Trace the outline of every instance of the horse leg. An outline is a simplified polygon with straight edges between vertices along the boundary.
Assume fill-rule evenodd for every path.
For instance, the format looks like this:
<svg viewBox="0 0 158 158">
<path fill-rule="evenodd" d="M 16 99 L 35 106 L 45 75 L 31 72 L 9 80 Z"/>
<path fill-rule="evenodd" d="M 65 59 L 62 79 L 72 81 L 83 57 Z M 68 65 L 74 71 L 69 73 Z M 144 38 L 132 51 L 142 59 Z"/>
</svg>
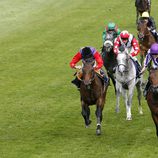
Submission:
<svg viewBox="0 0 158 158">
<path fill-rule="evenodd" d="M 102 110 L 103 108 L 101 106 L 97 105 L 96 112 L 95 112 L 97 120 L 97 126 L 96 131 L 96 135 L 100 135 L 101 133 L 101 128 L 102 114 Z"/>
<path fill-rule="evenodd" d="M 88 105 L 83 102 L 85 101 L 82 101 L 82 112 L 81 113 L 85 121 L 85 124 L 86 128 L 89 127 L 89 126 L 91 122 L 91 120 L 89 120 L 90 113 L 90 109 Z"/>
<path fill-rule="evenodd" d="M 116 83 L 115 79 L 113 75 L 114 74 L 112 74 L 108 72 L 107 75 L 108 73 L 108 75 L 111 79 L 114 86 L 115 92 L 116 95 L 116 85 L 115 87 Z"/>
<path fill-rule="evenodd" d="M 152 113 L 152 117 L 155 124 L 156 130 L 156 134 L 158 138 L 158 114 Z"/>
<path fill-rule="evenodd" d="M 124 101 L 126 108 L 126 120 L 132 120 L 131 113 L 131 105 L 129 97 L 127 97 L 127 90 L 123 89 L 122 92 L 122 96 L 123 94 Z"/>
<path fill-rule="evenodd" d="M 120 109 L 119 110 L 120 102 L 121 88 L 119 87 L 118 86 L 116 83 L 116 108 L 115 109 L 116 113 L 119 113 Z"/>
<path fill-rule="evenodd" d="M 137 96 L 139 104 L 138 110 L 141 115 L 143 114 L 141 103 L 142 94 L 141 81 L 140 81 L 136 84 L 137 92 Z"/>
</svg>

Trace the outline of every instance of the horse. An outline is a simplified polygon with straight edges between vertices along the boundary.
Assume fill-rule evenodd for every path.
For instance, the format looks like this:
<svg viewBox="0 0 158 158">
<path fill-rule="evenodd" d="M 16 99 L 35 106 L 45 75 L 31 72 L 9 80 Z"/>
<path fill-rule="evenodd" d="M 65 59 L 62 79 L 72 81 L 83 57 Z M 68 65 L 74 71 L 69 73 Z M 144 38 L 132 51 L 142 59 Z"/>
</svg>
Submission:
<svg viewBox="0 0 158 158">
<path fill-rule="evenodd" d="M 150 69 L 149 74 L 149 80 L 151 84 L 151 86 L 149 88 L 146 98 L 147 99 L 147 103 L 151 112 L 151 115 L 153 120 L 156 127 L 156 134 L 158 137 L 158 69 Z"/>
<path fill-rule="evenodd" d="M 83 61 L 82 76 L 82 78 L 80 88 L 80 94 L 82 111 L 81 113 L 83 117 L 85 122 L 85 126 L 87 127 L 91 124 L 90 115 L 90 110 L 89 106 L 95 104 L 96 104 L 96 108 L 95 115 L 96 113 L 97 122 L 96 135 L 100 135 L 101 133 L 102 112 L 102 111 L 104 107 L 106 94 L 107 92 L 108 84 L 105 84 L 103 80 L 98 76 L 96 71 L 94 69 L 94 61 L 90 62 L 87 62 Z"/>
<path fill-rule="evenodd" d="M 116 109 L 115 109 L 118 114 L 119 110 L 119 103 L 121 92 L 124 98 L 126 109 L 126 120 L 132 120 L 131 109 L 133 96 L 135 85 L 137 89 L 137 96 L 139 105 L 138 108 L 140 114 L 143 114 L 141 103 L 142 89 L 141 85 L 142 83 L 142 76 L 141 78 L 137 78 L 136 73 L 136 68 L 134 63 L 133 60 L 128 53 L 128 49 L 126 47 L 123 51 L 119 51 L 118 55 L 117 56 L 117 60 L 118 64 L 116 68 Z"/>
<path fill-rule="evenodd" d="M 153 35 L 150 31 L 147 26 L 147 22 L 143 20 L 140 20 L 137 25 L 138 36 L 140 48 L 140 61 L 141 65 L 142 65 L 145 55 L 146 57 L 147 52 L 150 48 L 152 44 L 156 42 L 156 41 Z"/>
<path fill-rule="evenodd" d="M 145 13 L 145 11 L 149 12 L 150 15 L 151 9 L 151 8 L 148 4 L 148 0 L 137 0 L 135 1 L 136 13 L 136 24 L 138 21 L 139 14 L 141 16 L 144 11 Z"/>
<path fill-rule="evenodd" d="M 107 71 L 108 76 L 110 77 L 114 86 L 115 91 L 116 93 L 115 83 L 116 85 L 115 76 L 115 69 L 117 65 L 116 55 L 113 51 L 113 42 L 112 38 L 107 38 L 104 43 L 101 51 L 103 61 L 104 65 L 104 66 Z"/>
</svg>

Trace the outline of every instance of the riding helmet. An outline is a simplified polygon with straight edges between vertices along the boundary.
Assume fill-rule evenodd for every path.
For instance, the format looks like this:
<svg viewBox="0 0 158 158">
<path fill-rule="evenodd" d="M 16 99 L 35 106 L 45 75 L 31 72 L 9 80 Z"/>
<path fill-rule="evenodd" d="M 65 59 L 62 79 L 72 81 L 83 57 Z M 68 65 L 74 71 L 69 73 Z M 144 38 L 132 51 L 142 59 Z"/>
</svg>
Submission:
<svg viewBox="0 0 158 158">
<path fill-rule="evenodd" d="M 158 43 L 154 43 L 154 45 L 153 43 L 150 49 L 150 54 L 154 55 L 158 55 Z"/>
<path fill-rule="evenodd" d="M 147 12 L 143 12 L 142 15 L 143 18 L 149 18 L 149 13 Z"/>
<path fill-rule="evenodd" d="M 130 35 L 128 31 L 126 30 L 125 30 L 120 33 L 120 37 L 123 39 L 128 39 Z"/>
<path fill-rule="evenodd" d="M 89 47 L 84 47 L 82 50 L 82 57 L 83 59 L 87 59 L 93 57 L 91 50 Z"/>
<path fill-rule="evenodd" d="M 114 30 L 116 25 L 114 24 L 116 23 L 111 22 L 109 23 L 108 24 L 108 30 Z"/>
</svg>

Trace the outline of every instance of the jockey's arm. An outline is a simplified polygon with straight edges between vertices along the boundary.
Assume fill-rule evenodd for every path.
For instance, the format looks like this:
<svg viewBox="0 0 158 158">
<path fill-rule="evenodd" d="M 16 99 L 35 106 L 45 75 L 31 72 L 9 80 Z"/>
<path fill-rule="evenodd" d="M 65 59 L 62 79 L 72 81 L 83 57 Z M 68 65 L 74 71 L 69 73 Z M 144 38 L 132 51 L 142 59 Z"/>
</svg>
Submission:
<svg viewBox="0 0 158 158">
<path fill-rule="evenodd" d="M 100 69 L 103 65 L 103 61 L 101 56 L 100 56 L 99 52 L 96 51 L 94 54 L 94 57 L 97 63 L 96 68 L 95 66 L 95 70 L 96 70 Z"/>
<path fill-rule="evenodd" d="M 149 53 L 148 53 L 145 58 L 144 60 L 144 64 L 142 69 L 140 73 L 141 74 L 143 74 L 145 71 L 147 67 L 151 60 L 151 57 Z"/>
<path fill-rule="evenodd" d="M 138 42 L 135 37 L 134 37 L 132 41 L 133 52 L 131 52 L 131 55 L 132 57 L 137 56 L 140 51 L 139 45 Z"/>
<path fill-rule="evenodd" d="M 151 30 L 157 29 L 156 28 L 156 26 L 155 21 L 153 17 L 150 17 L 149 21 L 150 25 L 151 26 L 149 26 Z"/>
<path fill-rule="evenodd" d="M 72 59 L 70 63 L 70 67 L 73 68 L 75 68 L 76 63 L 80 61 L 82 57 L 81 53 L 79 51 Z"/>
<path fill-rule="evenodd" d="M 114 52 L 117 56 L 118 53 L 118 50 L 120 46 L 120 44 L 119 37 L 117 37 L 114 42 Z"/>
</svg>

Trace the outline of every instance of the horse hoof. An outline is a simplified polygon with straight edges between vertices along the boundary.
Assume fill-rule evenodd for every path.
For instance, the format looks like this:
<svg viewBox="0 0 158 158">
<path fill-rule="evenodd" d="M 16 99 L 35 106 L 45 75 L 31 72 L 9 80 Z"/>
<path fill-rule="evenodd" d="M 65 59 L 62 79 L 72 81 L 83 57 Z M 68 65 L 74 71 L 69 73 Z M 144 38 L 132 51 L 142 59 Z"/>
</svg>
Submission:
<svg viewBox="0 0 158 158">
<path fill-rule="evenodd" d="M 116 113 L 119 113 L 120 111 L 117 107 L 115 110 Z"/>
<path fill-rule="evenodd" d="M 101 130 L 99 129 L 96 130 L 96 135 L 99 135 L 97 136 L 101 135 Z"/>
<path fill-rule="evenodd" d="M 88 125 L 87 123 L 85 127 L 88 128 L 89 128 L 90 125 L 92 121 L 90 119 L 88 123 Z"/>
<path fill-rule="evenodd" d="M 132 120 L 132 117 L 127 117 L 126 120 L 128 121 Z"/>
<path fill-rule="evenodd" d="M 101 125 L 97 125 L 96 134 L 97 135 L 101 135 Z"/>
<path fill-rule="evenodd" d="M 138 112 L 141 114 L 139 115 L 143 115 L 143 111 Z"/>
</svg>

